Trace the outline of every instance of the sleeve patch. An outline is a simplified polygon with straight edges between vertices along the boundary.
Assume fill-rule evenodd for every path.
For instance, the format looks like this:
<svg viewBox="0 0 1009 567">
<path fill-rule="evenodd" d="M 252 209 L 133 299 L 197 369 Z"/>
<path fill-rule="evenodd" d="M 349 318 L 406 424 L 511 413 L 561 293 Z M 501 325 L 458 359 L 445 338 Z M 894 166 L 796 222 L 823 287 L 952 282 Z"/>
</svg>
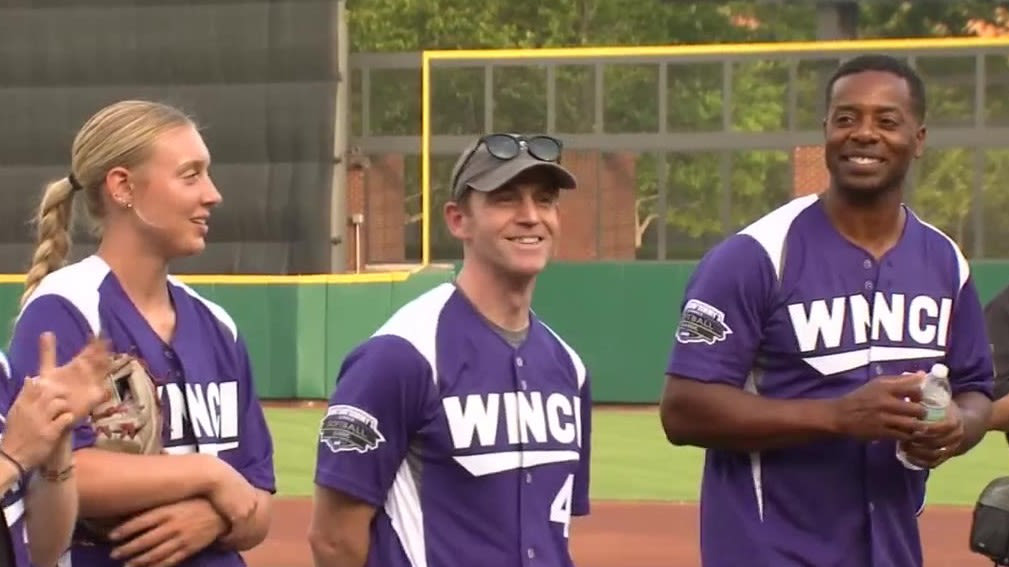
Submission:
<svg viewBox="0 0 1009 567">
<path fill-rule="evenodd" d="M 346 451 L 352 451 L 363 454 L 376 449 L 386 440 L 378 428 L 378 420 L 367 412 L 351 405 L 334 405 L 329 407 L 326 415 L 323 419 L 320 430 L 320 440 L 334 453 Z"/>
<path fill-rule="evenodd" d="M 703 343 L 711 345 L 724 340 L 733 331 L 725 322 L 725 317 L 722 311 L 702 301 L 695 299 L 690 299 L 685 306 L 676 333 L 676 340 L 682 344 L 695 343 Z"/>
</svg>

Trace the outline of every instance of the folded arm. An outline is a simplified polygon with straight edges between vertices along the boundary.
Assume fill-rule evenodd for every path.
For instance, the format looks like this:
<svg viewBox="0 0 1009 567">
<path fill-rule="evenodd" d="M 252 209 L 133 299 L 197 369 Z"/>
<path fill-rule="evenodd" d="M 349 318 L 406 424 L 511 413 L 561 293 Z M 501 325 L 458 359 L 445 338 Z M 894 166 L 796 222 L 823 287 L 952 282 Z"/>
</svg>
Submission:
<svg viewBox="0 0 1009 567">
<path fill-rule="evenodd" d="M 229 525 L 229 530 L 218 541 L 219 545 L 237 551 L 246 551 L 262 543 L 269 531 L 272 514 L 272 500 L 276 487 L 273 459 L 273 442 L 259 398 L 245 341 L 240 336 L 236 341 L 236 358 L 241 362 L 237 375 L 241 378 L 240 391 L 242 422 L 240 449 L 245 458 L 236 459 L 235 468 L 254 491 L 255 507 L 252 514 Z"/>
<path fill-rule="evenodd" d="M 76 451 L 77 484 L 80 497 L 80 516 L 95 518 L 123 516 L 210 493 L 223 476 L 221 466 L 228 466 L 214 457 L 200 454 L 182 455 L 140 455 L 119 453 L 87 447 Z"/>
<path fill-rule="evenodd" d="M 257 505 L 255 513 L 245 521 L 231 526 L 231 530 L 219 539 L 218 543 L 223 547 L 237 551 L 248 551 L 263 542 L 269 532 L 272 510 L 272 493 L 256 488 Z"/>
</svg>

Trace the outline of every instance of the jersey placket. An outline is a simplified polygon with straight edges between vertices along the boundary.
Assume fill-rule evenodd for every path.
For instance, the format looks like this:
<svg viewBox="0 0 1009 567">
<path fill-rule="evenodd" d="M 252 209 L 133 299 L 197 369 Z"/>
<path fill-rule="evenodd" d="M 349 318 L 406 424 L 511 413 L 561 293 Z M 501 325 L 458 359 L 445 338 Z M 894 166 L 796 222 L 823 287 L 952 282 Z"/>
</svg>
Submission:
<svg viewBox="0 0 1009 567">
<path fill-rule="evenodd" d="M 181 409 L 183 417 L 181 425 L 181 440 L 191 440 L 194 453 L 198 451 L 199 441 L 195 434 L 195 430 L 192 423 L 192 414 L 189 407 L 189 395 L 186 385 L 184 366 L 175 349 L 171 346 L 163 345 L 163 354 L 168 370 L 166 375 L 167 383 L 177 386 L 181 398 L 177 400 L 168 399 L 170 404 L 181 403 Z M 170 426 L 170 419 L 166 418 L 165 425 Z"/>
<path fill-rule="evenodd" d="M 167 379 L 174 383 L 178 384 L 184 391 L 184 386 L 185 382 L 180 362 L 178 357 L 172 348 L 166 346 L 162 351 L 169 369 Z"/>
<path fill-rule="evenodd" d="M 872 322 L 875 315 L 875 298 L 877 291 L 886 291 L 879 289 L 884 275 L 881 263 L 866 256 L 863 260 L 862 264 L 864 280 L 862 286 L 862 292 L 868 303 L 870 326 L 868 330 L 869 348 L 867 371 L 867 381 L 874 379 L 884 374 L 886 370 L 882 363 L 876 361 L 875 352 L 876 345 L 884 335 L 881 329 L 878 337 L 875 333 L 876 327 Z M 873 441 L 865 446 L 863 456 L 863 475 L 865 491 L 865 509 L 868 525 L 870 565 L 877 565 L 881 563 L 875 543 L 877 531 L 874 526 L 878 522 L 875 512 L 875 505 L 876 497 L 874 480 L 869 473 L 870 453 L 879 442 Z"/>
<path fill-rule="evenodd" d="M 526 526 L 532 524 L 526 516 L 527 502 L 532 502 L 535 498 L 533 486 L 534 479 L 532 471 L 526 468 L 525 456 L 526 440 L 523 434 L 525 430 L 523 425 L 524 419 L 522 408 L 523 402 L 518 400 L 519 418 L 519 449 L 522 461 L 519 477 L 519 523 L 520 544 L 525 565 L 532 564 L 536 556 L 536 551 L 534 546 L 527 536 Z M 526 363 L 520 351 L 516 349 L 513 360 L 513 371 L 515 379 L 515 386 L 519 397 L 525 397 L 529 387 L 527 378 Z"/>
<path fill-rule="evenodd" d="M 874 316 L 875 304 L 874 298 L 878 289 L 878 285 L 880 277 L 880 265 L 867 256 L 862 261 L 863 275 L 862 292 L 869 306 L 869 315 L 870 327 L 867 329 L 869 349 L 867 371 L 868 373 L 867 380 L 871 380 L 883 374 L 884 370 L 883 366 L 875 360 L 874 351 L 879 338 L 874 335 L 874 326 L 871 322 Z"/>
</svg>

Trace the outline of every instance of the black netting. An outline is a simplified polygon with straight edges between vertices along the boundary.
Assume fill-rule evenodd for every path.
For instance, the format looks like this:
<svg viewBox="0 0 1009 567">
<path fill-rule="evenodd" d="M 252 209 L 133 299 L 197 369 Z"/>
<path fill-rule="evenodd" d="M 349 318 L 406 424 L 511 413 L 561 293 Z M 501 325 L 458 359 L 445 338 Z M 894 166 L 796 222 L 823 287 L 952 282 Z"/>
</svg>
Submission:
<svg viewBox="0 0 1009 567">
<path fill-rule="evenodd" d="M 329 271 L 329 220 L 336 83 L 336 0 L 163 1 L 87 0 L 36 2 L 9 0 L 0 8 L 0 190 L 12 196 L 0 214 L 0 272 L 23 271 L 31 251 L 31 234 L 27 226 L 43 183 L 66 173 L 72 136 L 88 116 L 104 105 L 125 98 L 146 98 L 173 104 L 196 116 L 213 155 L 213 176 L 226 201 L 215 213 L 207 253 L 180 263 L 176 272 L 211 273 L 308 273 Z M 73 256 L 91 251 L 84 240 Z"/>
</svg>

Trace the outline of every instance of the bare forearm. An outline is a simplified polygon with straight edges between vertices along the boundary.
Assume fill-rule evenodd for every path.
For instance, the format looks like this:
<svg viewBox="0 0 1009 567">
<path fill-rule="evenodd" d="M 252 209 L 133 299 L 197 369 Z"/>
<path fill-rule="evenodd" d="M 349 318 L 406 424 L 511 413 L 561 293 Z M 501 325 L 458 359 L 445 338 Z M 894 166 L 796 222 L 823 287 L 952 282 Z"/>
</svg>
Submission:
<svg viewBox="0 0 1009 567">
<path fill-rule="evenodd" d="M 756 451 L 793 445 L 836 434 L 836 427 L 833 423 L 830 400 L 780 400 L 762 397 L 726 385 L 702 384 L 683 379 L 671 378 L 667 380 L 661 408 L 661 420 L 668 439 L 674 444 L 743 451 Z"/>
<path fill-rule="evenodd" d="M 1009 395 L 998 399 L 993 402 L 991 406 L 991 412 L 989 420 L 989 429 L 999 431 L 1009 432 Z"/>
<path fill-rule="evenodd" d="M 964 432 L 963 440 L 957 449 L 955 454 L 962 454 L 967 452 L 981 441 L 987 431 L 993 410 L 993 404 L 987 396 L 978 392 L 966 392 L 956 396 L 954 400 L 960 411 Z"/>
<path fill-rule="evenodd" d="M 370 529 L 376 510 L 374 505 L 336 489 L 317 484 L 313 501 L 313 515 L 310 523 L 308 539 L 313 554 L 315 567 L 363 567 L 367 559 L 370 545 Z"/>
<path fill-rule="evenodd" d="M 42 567 L 48 567 L 56 565 L 58 559 L 69 546 L 78 513 L 78 497 L 73 477 L 56 483 L 35 477 L 31 483 L 26 498 L 26 527 L 32 564 Z"/>
<path fill-rule="evenodd" d="M 78 489 L 80 496 L 80 514 L 85 517 L 101 518 L 125 515 L 203 495 L 210 491 L 218 468 L 213 459 L 203 455 L 133 455 L 88 448 L 76 451 Z"/>
<path fill-rule="evenodd" d="M 50 472 L 68 472 L 67 478 L 52 480 L 41 478 L 38 474 L 34 476 L 27 490 L 25 520 L 32 563 L 41 567 L 49 567 L 56 564 L 60 556 L 69 546 L 78 511 L 78 494 L 76 488 L 75 478 L 70 470 L 72 461 L 69 437 L 55 450 L 53 455 L 45 466 Z"/>
<path fill-rule="evenodd" d="M 237 551 L 247 551 L 260 544 L 266 538 L 270 526 L 272 502 L 272 495 L 265 491 L 257 490 L 258 505 L 254 514 L 248 521 L 233 526 L 231 532 L 220 540 L 220 544 L 225 547 Z"/>
<path fill-rule="evenodd" d="M 326 535 L 314 534 L 310 538 L 310 544 L 313 555 L 315 567 L 363 567 L 366 561 L 371 538 L 366 535 L 363 539 L 357 538 L 351 538 L 335 533 Z"/>
</svg>

